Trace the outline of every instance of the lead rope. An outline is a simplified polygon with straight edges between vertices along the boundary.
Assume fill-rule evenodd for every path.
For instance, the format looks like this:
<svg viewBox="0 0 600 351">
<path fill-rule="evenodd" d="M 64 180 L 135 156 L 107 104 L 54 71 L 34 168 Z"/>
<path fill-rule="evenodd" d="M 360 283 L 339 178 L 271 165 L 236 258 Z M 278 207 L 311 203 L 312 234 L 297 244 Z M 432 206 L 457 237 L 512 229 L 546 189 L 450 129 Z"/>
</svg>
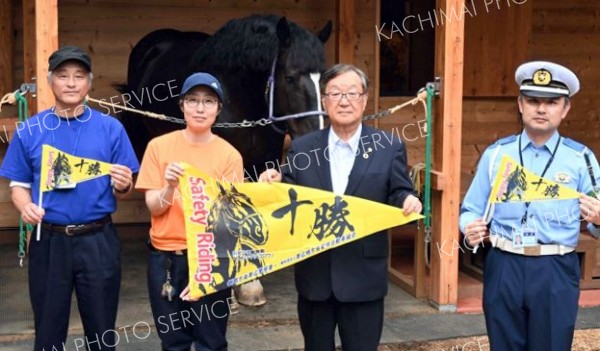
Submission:
<svg viewBox="0 0 600 351">
<path fill-rule="evenodd" d="M 230 122 L 214 123 L 213 128 L 245 128 L 270 125 L 275 121 L 285 121 L 285 120 L 305 117 L 316 114 L 318 112 L 305 112 L 282 117 L 278 117 L 262 118 L 258 120 L 251 121 L 245 120 L 235 123 Z M 187 124 L 184 120 L 177 118 L 147 111 L 137 109 L 118 104 L 92 98 L 88 95 L 86 100 L 97 104 L 101 106 L 107 106 L 139 114 L 144 116 L 153 118 L 178 124 Z M 381 118 L 392 114 L 405 107 L 415 105 L 420 102 L 426 111 L 427 109 L 426 101 L 427 95 L 427 91 L 421 90 L 416 97 L 402 104 L 397 105 L 388 109 L 375 114 L 369 115 L 362 117 L 366 121 Z M 326 117 L 325 111 L 320 111 L 319 113 Z"/>
<path fill-rule="evenodd" d="M 19 232 L 18 251 L 17 255 L 19 259 L 19 266 L 23 268 L 23 262 L 26 256 L 27 238 L 33 230 L 33 225 L 29 224 L 25 224 L 21 217 L 19 220 Z M 28 116 L 28 102 L 23 93 L 18 90 L 13 93 L 13 97 L 8 100 L 13 105 L 15 101 L 18 103 L 19 121 L 21 122 L 25 121 Z M 2 102 L 5 101 L 3 97 Z"/>
<path fill-rule="evenodd" d="M 19 122 L 23 122 L 28 116 L 28 102 L 24 95 L 28 92 L 26 91 L 17 90 L 13 92 L 5 94 L 0 100 L 0 112 L 2 105 L 7 104 L 14 105 L 16 102 L 18 105 L 18 114 Z M 24 223 L 21 217 L 19 220 L 19 228 L 18 251 L 17 256 L 19 260 L 19 266 L 23 268 L 23 262 L 26 256 L 27 250 L 27 237 L 33 230 L 33 225 Z"/>
</svg>

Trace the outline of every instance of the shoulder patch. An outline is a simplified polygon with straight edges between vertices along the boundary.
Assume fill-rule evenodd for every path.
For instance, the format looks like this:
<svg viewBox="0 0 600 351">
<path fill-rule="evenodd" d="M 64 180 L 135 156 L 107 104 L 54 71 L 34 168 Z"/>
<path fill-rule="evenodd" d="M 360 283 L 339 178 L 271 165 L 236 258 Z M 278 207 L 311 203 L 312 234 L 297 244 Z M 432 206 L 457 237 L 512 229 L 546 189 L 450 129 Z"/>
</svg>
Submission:
<svg viewBox="0 0 600 351">
<path fill-rule="evenodd" d="M 507 144 L 513 142 L 517 140 L 518 135 L 513 135 L 497 140 L 495 144 L 502 145 Z"/>
<path fill-rule="evenodd" d="M 586 146 L 569 138 L 563 137 L 562 140 L 563 140 L 563 144 L 574 150 L 578 152 L 581 152 L 586 149 Z"/>
</svg>

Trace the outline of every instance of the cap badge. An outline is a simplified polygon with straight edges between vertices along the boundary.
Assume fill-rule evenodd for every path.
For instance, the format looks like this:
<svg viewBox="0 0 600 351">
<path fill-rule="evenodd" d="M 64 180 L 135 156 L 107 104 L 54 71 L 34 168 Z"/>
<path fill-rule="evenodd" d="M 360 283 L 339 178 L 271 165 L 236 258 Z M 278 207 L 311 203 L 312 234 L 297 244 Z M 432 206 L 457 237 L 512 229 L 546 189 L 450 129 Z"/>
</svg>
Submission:
<svg viewBox="0 0 600 351">
<path fill-rule="evenodd" d="M 552 80 L 552 76 L 550 72 L 544 69 L 540 69 L 536 71 L 535 71 L 533 75 L 533 83 L 536 85 L 540 85 L 544 86 L 549 85 Z"/>
</svg>

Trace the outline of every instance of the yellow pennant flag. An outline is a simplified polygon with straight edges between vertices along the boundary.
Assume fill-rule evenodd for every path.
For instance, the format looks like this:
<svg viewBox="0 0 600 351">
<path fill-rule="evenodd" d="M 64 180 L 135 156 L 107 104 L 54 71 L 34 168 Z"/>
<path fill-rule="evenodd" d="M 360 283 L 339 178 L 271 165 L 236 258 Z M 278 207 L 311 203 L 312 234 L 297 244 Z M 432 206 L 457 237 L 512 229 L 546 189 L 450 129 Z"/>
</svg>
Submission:
<svg viewBox="0 0 600 351">
<path fill-rule="evenodd" d="M 526 202 L 546 200 L 559 200 L 579 198 L 580 194 L 575 190 L 569 187 L 541 177 L 526 169 L 509 156 L 504 155 L 501 160 L 500 166 L 495 178 L 489 200 L 490 203 Z"/>
<path fill-rule="evenodd" d="M 44 144 L 42 148 L 41 176 L 40 181 L 40 193 L 53 190 L 58 187 L 70 187 L 77 183 L 100 177 L 109 174 L 112 164 L 91 159 L 74 156 L 66 153 L 49 145 Z"/>
<path fill-rule="evenodd" d="M 184 165 L 184 174 L 180 180 L 186 225 L 191 295 L 199 297 L 252 280 L 264 275 L 294 264 L 317 254 L 382 230 L 422 218 L 420 214 L 405 215 L 399 208 L 351 196 L 339 196 L 331 192 L 300 186 L 281 183 L 235 183 L 219 182 L 188 165 Z"/>
</svg>

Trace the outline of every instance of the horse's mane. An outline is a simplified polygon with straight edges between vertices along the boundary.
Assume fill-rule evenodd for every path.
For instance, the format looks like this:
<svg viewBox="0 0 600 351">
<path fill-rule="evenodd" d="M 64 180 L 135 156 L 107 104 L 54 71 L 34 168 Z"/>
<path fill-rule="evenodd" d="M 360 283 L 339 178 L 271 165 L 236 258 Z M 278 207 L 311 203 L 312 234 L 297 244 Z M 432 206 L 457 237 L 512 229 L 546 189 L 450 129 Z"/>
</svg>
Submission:
<svg viewBox="0 0 600 351">
<path fill-rule="evenodd" d="M 248 17 L 229 21 L 210 38 L 206 42 L 196 55 L 193 62 L 201 62 L 203 67 L 209 67 L 215 70 L 221 71 L 225 70 L 242 72 L 246 71 L 261 72 L 269 72 L 278 49 L 278 40 L 276 30 L 277 23 L 280 17 L 272 15 L 253 15 Z M 292 22 L 288 21 L 290 32 L 290 51 L 292 59 L 291 64 L 302 71 L 324 70 L 324 49 L 318 38 L 313 34 Z"/>
</svg>

